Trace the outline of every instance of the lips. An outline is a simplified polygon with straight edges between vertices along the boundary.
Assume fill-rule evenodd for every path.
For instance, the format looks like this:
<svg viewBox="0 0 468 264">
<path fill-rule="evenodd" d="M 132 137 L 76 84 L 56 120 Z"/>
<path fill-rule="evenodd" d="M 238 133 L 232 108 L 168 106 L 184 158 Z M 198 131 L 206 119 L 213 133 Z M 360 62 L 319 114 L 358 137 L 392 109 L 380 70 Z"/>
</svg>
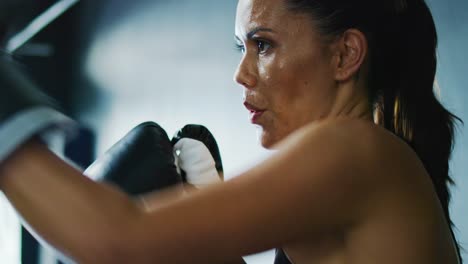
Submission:
<svg viewBox="0 0 468 264">
<path fill-rule="evenodd" d="M 253 124 L 257 123 L 258 119 L 262 116 L 265 111 L 265 109 L 262 109 L 250 103 L 246 102 L 244 102 L 244 105 L 249 112 L 250 110 L 250 119 Z"/>
</svg>

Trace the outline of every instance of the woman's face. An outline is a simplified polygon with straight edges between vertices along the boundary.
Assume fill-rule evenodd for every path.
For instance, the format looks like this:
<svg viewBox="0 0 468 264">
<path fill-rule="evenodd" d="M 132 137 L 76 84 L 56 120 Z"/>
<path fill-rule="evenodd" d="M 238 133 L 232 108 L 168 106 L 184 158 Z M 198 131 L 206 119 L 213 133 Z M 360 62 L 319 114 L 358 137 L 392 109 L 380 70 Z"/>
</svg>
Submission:
<svg viewBox="0 0 468 264">
<path fill-rule="evenodd" d="M 332 76 L 331 57 L 331 52 L 320 38 L 313 25 L 310 17 L 304 14 L 296 14 L 285 9 L 284 4 L 285 0 L 239 0 L 236 18 L 235 32 L 238 45 L 242 52 L 242 57 L 235 75 L 235 80 L 244 87 L 245 106 L 250 112 L 251 122 L 259 126 L 261 130 L 260 140 L 263 146 L 269 148 L 295 130 L 315 120 L 326 117 L 335 99 L 335 82 Z"/>
</svg>

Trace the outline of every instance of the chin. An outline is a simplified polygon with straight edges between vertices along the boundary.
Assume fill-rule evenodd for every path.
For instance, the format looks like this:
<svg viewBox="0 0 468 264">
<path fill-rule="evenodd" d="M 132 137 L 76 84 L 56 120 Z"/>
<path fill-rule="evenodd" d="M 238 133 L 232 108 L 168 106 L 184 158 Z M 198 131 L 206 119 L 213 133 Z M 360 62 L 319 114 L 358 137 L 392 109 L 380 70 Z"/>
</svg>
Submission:
<svg viewBox="0 0 468 264">
<path fill-rule="evenodd" d="M 259 131 L 259 135 L 258 135 L 260 143 L 262 147 L 269 150 L 273 150 L 276 149 L 277 143 L 279 143 L 281 141 L 282 137 L 279 137 L 262 129 Z"/>
<path fill-rule="evenodd" d="M 275 144 L 268 141 L 261 139 L 260 142 L 262 147 L 269 150 L 275 149 L 273 147 L 274 145 Z"/>
</svg>

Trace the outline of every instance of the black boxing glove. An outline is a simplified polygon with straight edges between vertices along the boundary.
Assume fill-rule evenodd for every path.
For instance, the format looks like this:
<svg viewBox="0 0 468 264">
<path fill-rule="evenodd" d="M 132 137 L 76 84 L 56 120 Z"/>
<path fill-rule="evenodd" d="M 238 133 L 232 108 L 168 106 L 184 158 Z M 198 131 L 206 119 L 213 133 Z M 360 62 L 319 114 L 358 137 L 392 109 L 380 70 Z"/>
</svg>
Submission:
<svg viewBox="0 0 468 264">
<path fill-rule="evenodd" d="M 177 158 L 177 163 L 186 182 L 199 188 L 219 182 L 221 182 L 223 177 L 223 168 L 220 154 L 218 146 L 214 137 L 206 127 L 199 125 L 190 124 L 185 126 L 177 132 L 171 141 L 174 147 L 175 154 Z"/>
<path fill-rule="evenodd" d="M 68 136 L 72 136 L 78 127 L 75 122 L 60 112 L 55 102 L 39 90 L 32 82 L 7 55 L 0 53 L 0 164 L 22 144 L 34 136 L 38 136 L 45 141 L 52 135 Z"/>
<path fill-rule="evenodd" d="M 85 170 L 84 174 L 95 180 L 110 183 L 116 186 L 128 194 L 133 195 L 140 195 L 181 183 L 182 179 L 178 173 L 175 164 L 171 143 L 165 131 L 157 124 L 153 122 L 146 122 L 139 125 L 133 129 L 119 141 L 114 145 L 101 157 L 92 164 Z"/>
</svg>

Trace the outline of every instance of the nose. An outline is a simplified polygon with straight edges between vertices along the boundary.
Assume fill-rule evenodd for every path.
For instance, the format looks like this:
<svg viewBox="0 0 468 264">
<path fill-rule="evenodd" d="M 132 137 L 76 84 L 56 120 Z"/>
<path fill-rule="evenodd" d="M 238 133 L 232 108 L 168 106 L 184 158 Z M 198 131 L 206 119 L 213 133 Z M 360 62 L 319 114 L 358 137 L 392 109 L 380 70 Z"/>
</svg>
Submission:
<svg viewBox="0 0 468 264">
<path fill-rule="evenodd" d="M 234 75 L 234 81 L 248 89 L 250 89 L 254 88 L 257 84 L 257 76 L 256 71 L 255 60 L 249 58 L 248 54 L 244 54 L 244 55 L 238 66 Z"/>
</svg>

